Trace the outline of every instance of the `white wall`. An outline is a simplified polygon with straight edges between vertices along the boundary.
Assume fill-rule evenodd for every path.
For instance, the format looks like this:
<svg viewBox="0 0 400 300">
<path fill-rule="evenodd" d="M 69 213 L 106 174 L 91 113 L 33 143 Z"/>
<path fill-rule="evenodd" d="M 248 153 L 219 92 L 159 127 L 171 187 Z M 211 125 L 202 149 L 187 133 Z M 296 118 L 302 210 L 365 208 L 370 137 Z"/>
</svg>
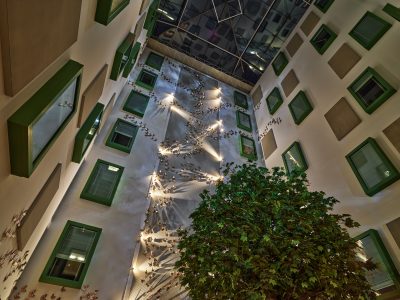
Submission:
<svg viewBox="0 0 400 300">
<path fill-rule="evenodd" d="M 28 250 L 32 253 L 78 170 L 80 165 L 71 162 L 72 153 L 75 135 L 77 131 L 77 122 L 79 111 L 79 106 L 77 112 L 52 146 L 30 178 L 18 177 L 10 174 L 10 164 L 8 148 L 7 119 L 43 85 L 62 66 L 70 59 L 76 60 L 84 65 L 81 87 L 80 96 L 106 62 L 109 66 L 106 82 L 102 97 L 98 100 L 106 104 L 114 93 L 119 95 L 127 79 L 122 78 L 116 82 L 108 79 L 111 70 L 115 52 L 129 31 L 133 31 L 138 17 L 141 1 L 130 1 L 129 5 L 107 26 L 96 23 L 94 19 L 97 2 L 96 0 L 83 0 L 82 4 L 78 38 L 77 42 L 64 53 L 20 92 L 14 97 L 9 97 L 4 94 L 2 69 L 0 63 L 0 143 L 2 147 L 0 154 L 0 236 L 4 229 L 12 227 L 11 220 L 13 216 L 28 208 L 57 164 L 63 163 L 60 187 L 57 193 L 22 253 Z M 11 269 L 11 264 L 7 261 L 0 268 L 0 299 L 6 298 L 19 274 L 15 273 L 7 280 L 3 282 L 3 278 Z M 16 239 L 3 239 L 0 243 L 0 257 L 8 251 L 16 248 Z M 142 34 L 139 39 L 143 44 L 145 40 L 145 34 Z M 29 55 L 29 48 L 26 53 Z"/>
<path fill-rule="evenodd" d="M 293 58 L 286 53 L 290 63 L 278 78 L 270 66 L 259 81 L 264 95 L 260 108 L 255 112 L 259 131 L 263 132 L 268 122 L 272 119 L 268 112 L 265 98 L 276 85 L 280 89 L 285 102 L 272 117 L 283 119 L 280 125 L 272 125 L 278 148 L 266 161 L 267 167 L 283 166 L 281 155 L 294 141 L 300 141 L 309 167 L 307 173 L 312 189 L 325 191 L 328 195 L 333 196 L 342 202 L 335 207 L 337 212 L 350 213 L 357 222 L 361 223 L 361 227 L 351 231 L 352 236 L 371 228 L 377 229 L 381 235 L 399 270 L 400 270 L 400 252 L 385 224 L 400 216 L 400 180 L 372 197 L 366 196 L 346 160 L 345 156 L 368 137 L 375 138 L 381 147 L 397 168 L 400 170 L 400 155 L 381 131 L 400 116 L 400 95 L 399 91 L 373 113 L 368 116 L 347 90 L 347 88 L 367 66 L 374 67 L 395 89 L 400 90 L 400 23 L 381 10 L 388 1 L 398 6 L 399 2 L 380 0 L 335 0 L 325 15 L 312 5 L 311 9 L 322 18 L 307 38 L 299 27 L 292 33 L 297 32 L 305 41 Z M 394 25 L 369 52 L 347 34 L 368 10 L 374 13 Z M 345 97 L 363 121 L 341 141 L 337 140 L 323 116 L 341 97 Z M 341 80 L 333 71 L 327 62 L 345 42 L 363 57 L 354 68 Z M 294 123 L 287 105 L 300 90 L 305 90 L 314 108 L 310 115 L 298 126 Z M 339 35 L 323 55 L 318 54 L 309 41 L 322 24 L 326 24 Z M 301 82 L 289 96 L 285 97 L 280 86 L 281 81 L 292 68 Z"/>
</svg>

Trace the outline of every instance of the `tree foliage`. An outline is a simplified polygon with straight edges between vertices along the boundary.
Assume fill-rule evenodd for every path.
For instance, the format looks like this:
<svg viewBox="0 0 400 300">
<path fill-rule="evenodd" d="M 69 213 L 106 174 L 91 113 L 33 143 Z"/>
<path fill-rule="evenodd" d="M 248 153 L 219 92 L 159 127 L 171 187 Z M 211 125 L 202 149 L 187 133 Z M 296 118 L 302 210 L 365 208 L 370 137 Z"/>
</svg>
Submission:
<svg viewBox="0 0 400 300">
<path fill-rule="evenodd" d="M 333 205 L 339 202 L 334 198 L 328 197 L 322 192 L 309 191 L 307 177 L 303 174 L 286 175 L 283 169 L 277 168 L 270 170 L 253 165 L 233 166 L 228 163 L 225 173 L 227 180 L 218 182 L 215 193 L 205 191 L 201 194 L 202 202 L 191 216 L 193 222 L 191 228 L 180 232 L 179 248 L 181 257 L 176 266 L 181 274 L 181 283 L 188 288 L 192 299 L 365 299 L 375 299 L 376 297 L 365 277 L 365 269 L 373 268 L 373 263 L 360 261 L 356 257 L 357 245 L 350 237 L 345 228 L 359 226 L 348 214 L 332 214 Z"/>
</svg>

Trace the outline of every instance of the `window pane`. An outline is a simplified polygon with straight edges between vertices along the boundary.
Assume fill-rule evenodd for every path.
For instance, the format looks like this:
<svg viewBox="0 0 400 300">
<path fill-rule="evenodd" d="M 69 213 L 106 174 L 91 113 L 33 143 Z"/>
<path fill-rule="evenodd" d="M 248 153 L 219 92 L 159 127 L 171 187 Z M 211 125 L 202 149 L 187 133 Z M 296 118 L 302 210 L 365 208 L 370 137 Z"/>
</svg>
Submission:
<svg viewBox="0 0 400 300">
<path fill-rule="evenodd" d="M 272 93 L 268 99 L 269 104 L 272 110 L 280 101 L 279 94 L 278 96 L 275 92 L 273 95 Z"/>
<path fill-rule="evenodd" d="M 130 124 L 123 122 L 118 121 L 118 122 L 114 130 L 112 138 L 112 142 L 119 144 L 123 146 L 128 147 L 131 143 L 136 134 L 137 130 L 137 127 L 132 124 Z"/>
<path fill-rule="evenodd" d="M 66 89 L 53 103 L 50 107 L 40 118 L 32 127 L 32 159 L 35 160 L 65 121 L 72 113 L 74 109 L 77 83 L 79 77 L 73 81 Z"/>
<path fill-rule="evenodd" d="M 242 147 L 243 152 L 247 155 L 253 155 L 255 151 L 252 140 L 244 137 L 242 137 L 242 141 L 243 149 Z"/>
<path fill-rule="evenodd" d="M 385 91 L 383 86 L 381 86 L 377 80 L 373 77 L 371 77 L 364 85 L 360 87 L 360 89 L 356 91 L 356 93 L 364 103 L 368 106 L 374 102 L 377 99 L 384 94 Z"/>
<path fill-rule="evenodd" d="M 371 49 L 374 45 L 385 33 L 392 25 L 371 12 L 367 12 L 355 26 L 350 32 L 349 34 L 366 49 Z"/>
<path fill-rule="evenodd" d="M 363 147 L 351 156 L 351 158 L 355 166 L 363 180 L 365 184 L 368 188 L 372 188 L 384 180 L 392 175 L 391 170 L 388 165 L 387 167 L 382 159 L 377 153 L 371 144 L 368 143 Z"/>
<path fill-rule="evenodd" d="M 150 74 L 146 72 L 143 72 L 141 77 L 140 80 L 144 83 L 148 85 L 153 85 L 154 80 L 154 76 L 153 76 Z"/>
<path fill-rule="evenodd" d="M 70 226 L 55 256 L 54 262 L 50 270 L 48 275 L 55 277 L 62 278 L 70 280 L 79 281 L 81 273 L 85 264 L 91 248 L 93 247 L 97 232 L 75 226 Z"/>
<path fill-rule="evenodd" d="M 89 144 L 91 142 L 99 127 L 101 118 L 101 115 L 97 117 L 93 125 L 90 130 L 88 135 L 85 137 L 83 147 L 83 151 L 85 151 Z"/>
<path fill-rule="evenodd" d="M 248 108 L 247 98 L 246 95 L 243 94 L 236 91 L 234 93 L 234 99 L 235 104 L 246 109 Z"/>
<path fill-rule="evenodd" d="M 296 124 L 299 125 L 310 113 L 313 109 L 307 97 L 304 92 L 300 91 L 289 104 L 290 111 Z"/>
<path fill-rule="evenodd" d="M 366 15 L 360 23 L 354 29 L 354 33 L 367 43 L 371 42 L 375 37 L 379 35 L 381 31 L 385 28 L 386 24 L 381 22 L 380 20 L 376 18 L 371 15 Z"/>
<path fill-rule="evenodd" d="M 97 202 L 104 205 L 111 206 L 116 191 L 123 172 L 123 167 L 98 159 L 96 163 L 82 192 L 80 196 L 82 199 L 86 199 L 92 201 Z"/>
<path fill-rule="evenodd" d="M 283 154 L 283 159 L 285 163 L 285 165 L 289 174 L 293 171 L 295 170 L 304 171 L 308 168 L 307 164 L 304 159 L 303 153 L 299 143 L 295 141 L 295 143 L 291 145 L 287 151 Z"/>
<path fill-rule="evenodd" d="M 372 261 L 377 264 L 377 268 L 375 270 L 366 272 L 366 277 L 368 281 L 371 285 L 373 289 L 378 290 L 378 291 L 383 289 L 394 285 L 394 283 L 390 276 L 377 247 L 376 246 L 373 239 L 369 235 L 356 242 L 360 247 L 359 253 L 357 255 L 360 260 L 365 261 L 368 259 L 372 258 Z"/>
<path fill-rule="evenodd" d="M 250 117 L 246 114 L 239 112 L 239 118 L 240 124 L 241 124 L 247 127 L 251 127 Z"/>
<path fill-rule="evenodd" d="M 147 107 L 149 101 L 149 97 L 143 94 L 133 91 L 131 91 L 124 105 L 123 110 L 137 115 L 141 117 L 143 117 Z"/>
<path fill-rule="evenodd" d="M 114 12 L 115 9 L 118 8 L 118 7 L 121 3 L 125 1 L 126 0 L 112 0 L 111 10 L 109 11 Z"/>
</svg>

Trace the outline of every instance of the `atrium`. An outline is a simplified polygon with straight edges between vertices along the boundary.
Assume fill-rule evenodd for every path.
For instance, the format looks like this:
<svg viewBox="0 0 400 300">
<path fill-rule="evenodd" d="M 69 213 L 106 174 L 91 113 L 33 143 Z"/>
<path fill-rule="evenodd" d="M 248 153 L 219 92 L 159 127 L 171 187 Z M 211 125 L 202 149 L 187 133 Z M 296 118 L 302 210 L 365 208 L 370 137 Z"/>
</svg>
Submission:
<svg viewBox="0 0 400 300">
<path fill-rule="evenodd" d="M 400 30 L 400 3 L 396 0 L 40 0 L 0 0 L 0 141 L 0 299 L 104 299 L 109 300 L 190 299 L 187 289 L 181 285 L 175 263 L 179 258 L 179 231 L 191 225 L 191 215 L 201 201 L 199 194 L 204 190 L 215 191 L 216 184 L 225 180 L 222 167 L 231 162 L 239 165 L 252 163 L 260 167 L 284 167 L 288 175 L 297 169 L 307 174 L 310 190 L 324 192 L 340 201 L 334 208 L 334 213 L 349 214 L 361 225 L 348 231 L 360 247 L 359 259 L 374 261 L 378 266 L 365 276 L 380 299 L 400 299 Z"/>
</svg>

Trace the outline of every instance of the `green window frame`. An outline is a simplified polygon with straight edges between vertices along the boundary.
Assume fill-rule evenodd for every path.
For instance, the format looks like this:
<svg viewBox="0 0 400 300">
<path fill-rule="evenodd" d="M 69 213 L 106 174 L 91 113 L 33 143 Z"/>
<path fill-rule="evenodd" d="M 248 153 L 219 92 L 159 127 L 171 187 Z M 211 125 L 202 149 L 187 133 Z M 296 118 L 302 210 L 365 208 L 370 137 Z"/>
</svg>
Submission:
<svg viewBox="0 0 400 300">
<path fill-rule="evenodd" d="M 131 123 L 121 119 L 117 119 L 107 139 L 106 144 L 108 146 L 127 153 L 130 153 L 135 139 L 138 131 L 138 127 Z"/>
<path fill-rule="evenodd" d="M 291 114 L 296 125 L 297 125 L 301 124 L 308 115 L 312 112 L 313 108 L 309 100 L 304 91 L 300 91 L 293 99 L 289 104 L 288 106 Z"/>
<path fill-rule="evenodd" d="M 123 109 L 125 111 L 131 113 L 140 117 L 143 117 L 147 108 L 150 97 L 139 92 L 132 90 L 128 96 L 127 99 L 124 104 Z"/>
<path fill-rule="evenodd" d="M 98 159 L 81 193 L 80 198 L 88 200 L 102 204 L 107 206 L 111 206 L 120 181 L 123 173 L 124 167 L 99 159 Z"/>
<path fill-rule="evenodd" d="M 316 0 L 314 3 L 314 4 L 321 12 L 326 13 L 327 11 L 330 7 L 333 4 L 334 0 Z"/>
<path fill-rule="evenodd" d="M 374 229 L 370 229 L 353 238 L 357 243 L 359 247 L 357 255 L 360 260 L 366 261 L 367 259 L 371 259 L 377 266 L 376 270 L 366 271 L 366 277 L 373 289 L 383 295 L 377 299 L 388 299 L 389 294 L 397 295 L 400 288 L 400 275 L 393 262 L 378 232 Z"/>
<path fill-rule="evenodd" d="M 248 105 L 247 96 L 244 94 L 237 91 L 234 91 L 234 104 L 247 110 L 248 109 Z"/>
<path fill-rule="evenodd" d="M 270 114 L 273 115 L 279 108 L 283 103 L 283 99 L 281 94 L 279 90 L 279 88 L 275 87 L 266 98 L 267 107 Z"/>
<path fill-rule="evenodd" d="M 159 69 L 160 71 L 164 61 L 164 57 L 153 52 L 150 52 L 150 53 L 147 58 L 145 64 L 159 71 Z"/>
<path fill-rule="evenodd" d="M 363 109 L 369 114 L 373 113 L 377 109 L 395 93 L 396 91 L 388 82 L 371 67 L 367 67 L 348 88 L 349 91 Z"/>
<path fill-rule="evenodd" d="M 383 9 L 384 13 L 385 12 L 398 21 L 400 21 L 400 8 L 394 6 L 394 5 L 387 3 Z"/>
<path fill-rule="evenodd" d="M 282 51 L 278 53 L 278 54 L 273 61 L 272 64 L 273 69 L 276 75 L 279 76 L 283 71 L 288 63 L 288 60 L 285 54 Z"/>
<path fill-rule="evenodd" d="M 147 35 L 149 38 L 152 34 L 154 30 L 157 19 L 157 11 L 160 1 L 161 0 L 154 0 L 152 4 L 150 5 L 147 13 L 145 22 L 143 28 L 147 30 Z"/>
<path fill-rule="evenodd" d="M 282 157 L 284 164 L 286 170 L 289 175 L 295 170 L 299 172 L 303 172 L 307 170 L 308 169 L 308 165 L 306 160 L 301 146 L 300 143 L 296 141 L 292 144 L 283 152 Z"/>
<path fill-rule="evenodd" d="M 97 103 L 79 130 L 75 138 L 74 148 L 72 158 L 72 162 L 80 163 L 85 153 L 89 147 L 97 132 L 100 126 L 101 121 L 103 113 L 104 105 L 100 103 Z"/>
<path fill-rule="evenodd" d="M 240 155 L 252 161 L 255 160 L 257 160 L 257 153 L 255 144 L 254 140 L 250 138 L 243 135 L 240 135 L 239 137 L 240 151 Z"/>
<path fill-rule="evenodd" d="M 125 7 L 129 4 L 130 0 L 97 0 L 97 4 L 95 17 L 95 21 L 99 23 L 107 26 Z"/>
<path fill-rule="evenodd" d="M 41 282 L 73 288 L 80 289 L 82 286 L 86 275 L 97 244 L 103 229 L 92 226 L 68 220 L 42 273 L 39 280 Z M 74 243 L 73 237 L 78 235 L 79 241 Z M 57 272 L 60 272 L 59 276 L 51 275 Z M 87 249 L 79 249 L 79 247 L 85 246 Z M 74 276 L 75 271 L 75 278 L 70 278 Z"/>
<path fill-rule="evenodd" d="M 392 25 L 383 19 L 372 13 L 367 11 L 357 24 L 353 28 L 350 32 L 349 35 L 362 45 L 365 49 L 370 50 L 380 39 L 390 28 Z"/>
<path fill-rule="evenodd" d="M 78 105 L 83 65 L 70 59 L 56 74 L 52 77 L 27 101 L 8 119 L 8 132 L 11 170 L 11 174 L 29 178 L 63 130 L 71 120 L 75 113 Z M 58 120 L 63 120 L 61 124 L 51 123 L 50 125 L 46 119 L 55 114 L 59 115 Z M 35 132 L 43 136 L 43 126 L 47 131 L 47 138 L 39 140 L 36 136 Z"/>
<path fill-rule="evenodd" d="M 252 132 L 252 128 L 251 119 L 250 115 L 241 111 L 237 110 L 236 113 L 237 127 L 246 131 L 251 132 Z"/>
<path fill-rule="evenodd" d="M 133 33 L 129 33 L 122 43 L 119 46 L 116 51 L 113 62 L 112 68 L 110 74 L 110 79 L 116 81 L 118 80 L 118 78 L 123 72 L 125 68 L 128 64 L 130 62 L 129 59 L 131 56 L 131 52 L 134 52 L 134 46 L 133 48 L 134 39 L 135 37 Z"/>
<path fill-rule="evenodd" d="M 157 80 L 158 75 L 154 73 L 145 69 L 142 69 L 139 74 L 135 83 L 139 86 L 151 91 L 153 90 Z"/>
<path fill-rule="evenodd" d="M 129 55 L 128 61 L 123 71 L 122 76 L 123 78 L 127 78 L 131 72 L 136 62 L 139 53 L 141 48 L 141 44 L 140 42 L 136 42 L 133 47 L 131 52 L 130 53 L 130 57 Z"/>
<path fill-rule="evenodd" d="M 321 55 L 326 51 L 336 38 L 337 34 L 330 29 L 329 27 L 324 24 L 318 29 L 318 30 L 315 34 L 310 41 L 310 42 L 316 50 Z"/>
<path fill-rule="evenodd" d="M 372 196 L 384 189 L 393 183 L 400 179 L 400 173 L 386 155 L 374 139 L 369 136 L 365 141 L 358 146 L 345 157 L 364 191 L 368 196 Z"/>
</svg>

